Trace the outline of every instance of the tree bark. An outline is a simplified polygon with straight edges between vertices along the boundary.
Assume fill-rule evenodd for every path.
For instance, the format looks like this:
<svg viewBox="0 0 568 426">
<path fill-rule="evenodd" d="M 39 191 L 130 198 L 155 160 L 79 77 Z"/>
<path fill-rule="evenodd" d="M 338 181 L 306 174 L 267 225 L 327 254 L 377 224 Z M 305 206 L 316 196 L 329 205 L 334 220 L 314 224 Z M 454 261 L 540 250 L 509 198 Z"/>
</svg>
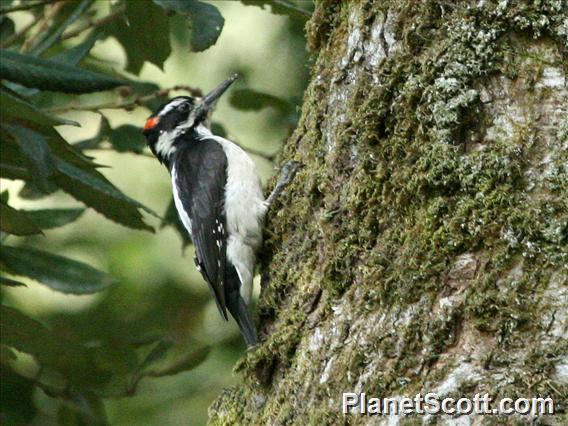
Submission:
<svg viewBox="0 0 568 426">
<path fill-rule="evenodd" d="M 568 6 L 565 1 L 344 1 L 320 1 L 307 27 L 308 43 L 315 59 L 299 125 L 285 146 L 282 160 L 295 159 L 306 165 L 269 217 L 262 259 L 262 294 L 257 308 L 263 344 L 246 355 L 236 368 L 243 376 L 243 384 L 226 390 L 210 408 L 211 424 L 384 424 L 394 421 L 404 424 L 455 424 L 456 416 L 369 416 L 341 413 L 342 392 L 360 392 L 379 397 L 401 397 L 430 392 L 458 398 L 488 393 L 494 400 L 505 397 L 553 397 L 557 414 L 543 419 L 548 424 L 565 424 L 568 374 L 567 314 L 568 310 L 568 111 Z M 532 417 L 470 416 L 460 419 L 467 424 L 524 422 Z"/>
</svg>

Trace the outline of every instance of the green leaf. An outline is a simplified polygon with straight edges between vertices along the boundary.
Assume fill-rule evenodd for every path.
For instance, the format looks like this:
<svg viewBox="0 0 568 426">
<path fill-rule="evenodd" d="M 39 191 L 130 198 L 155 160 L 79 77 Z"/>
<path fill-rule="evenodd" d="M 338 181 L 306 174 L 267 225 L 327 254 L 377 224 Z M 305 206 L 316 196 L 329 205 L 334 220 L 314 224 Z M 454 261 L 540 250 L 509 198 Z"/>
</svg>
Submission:
<svg viewBox="0 0 568 426">
<path fill-rule="evenodd" d="M 110 123 L 107 118 L 103 115 L 101 115 L 101 121 L 98 132 L 94 137 L 77 142 L 73 146 L 78 149 L 82 150 L 89 149 L 94 149 L 98 148 L 103 141 L 107 138 L 111 131 Z"/>
<path fill-rule="evenodd" d="M 61 139 L 60 145 L 54 145 L 60 155 L 69 158 L 74 162 L 79 164 L 82 168 L 58 158 L 53 158 L 56 165 L 56 173 L 51 174 L 49 184 L 55 184 L 78 199 L 111 219 L 130 227 L 152 230 L 153 229 L 144 223 L 138 208 L 143 208 L 154 214 L 153 212 L 123 194 L 110 183 L 105 177 L 92 167 L 91 163 L 75 152 L 71 146 Z M 25 159 L 12 143 L 3 143 L 3 154 L 0 163 L 0 175 L 9 179 L 22 179 L 32 183 L 33 175 L 27 169 Z M 56 139 L 50 138 L 52 144 L 57 142 Z M 47 190 L 53 190 L 50 185 Z"/>
<path fill-rule="evenodd" d="M 146 145 L 142 135 L 142 129 L 139 127 L 131 125 L 123 125 L 111 130 L 109 141 L 118 152 L 129 152 L 142 153 Z"/>
<path fill-rule="evenodd" d="M 108 425 L 109 423 L 106 417 L 104 406 L 100 398 L 96 396 L 93 392 L 86 392 L 83 390 L 80 392 L 74 393 L 71 398 L 66 398 L 65 403 L 58 406 L 57 419 L 57 424 L 70 426 L 75 425 Z"/>
<path fill-rule="evenodd" d="M 13 361 L 17 360 L 17 356 L 15 352 L 10 348 L 9 347 L 2 344 L 1 346 L 0 344 L 0 363 L 6 365 Z"/>
<path fill-rule="evenodd" d="M 27 160 L 35 183 L 41 190 L 47 192 L 48 185 L 47 180 L 56 170 L 55 165 L 45 138 L 41 134 L 27 128 L 16 126 L 6 126 L 6 130 L 14 139 L 18 145 L 21 152 Z"/>
<path fill-rule="evenodd" d="M 224 19 L 216 7 L 210 4 L 195 1 L 188 4 L 188 15 L 191 21 L 191 42 L 192 50 L 196 52 L 200 52 L 205 50 L 215 44 L 221 33 L 224 23 Z"/>
<path fill-rule="evenodd" d="M 0 333 L 2 337 L 2 343 L 21 352 L 33 355 L 42 367 L 41 374 L 38 379 L 44 389 L 48 388 L 53 391 L 64 390 L 65 382 L 62 374 L 67 376 L 67 384 L 82 374 L 81 363 L 93 362 L 88 349 L 69 339 L 60 337 L 42 324 L 13 308 L 2 305 L 0 309 Z M 100 374 L 95 365 L 89 365 L 93 374 Z"/>
<path fill-rule="evenodd" d="M 26 284 L 16 280 L 2 276 L 0 276 L 0 284 L 3 285 L 13 287 L 18 287 L 22 286 L 27 287 Z"/>
<path fill-rule="evenodd" d="M 152 0 L 157 4 L 167 10 L 176 12 L 186 16 L 191 21 L 191 46 L 193 51 L 200 52 L 205 50 L 215 44 L 221 32 L 224 25 L 224 19 L 218 9 L 213 5 L 196 0 Z"/>
<path fill-rule="evenodd" d="M 240 0 L 244 5 L 261 7 L 263 10 L 265 6 L 269 6 L 272 13 L 278 15 L 286 15 L 295 18 L 305 20 L 309 19 L 312 13 L 308 10 L 299 7 L 286 0 Z"/>
<path fill-rule="evenodd" d="M 58 133 L 56 129 L 51 128 L 42 131 L 46 138 L 46 142 L 48 143 L 53 156 L 66 161 L 87 171 L 96 169 L 96 168 L 101 166 L 93 162 L 92 158 L 85 155 L 68 142 Z"/>
<path fill-rule="evenodd" d="M 0 169 L 0 177 L 11 179 L 19 179 L 31 181 L 32 177 L 29 172 L 28 167 L 28 163 L 16 144 L 2 138 L 1 144 Z M 3 130 L 1 126 L 0 125 L 0 130 Z"/>
<path fill-rule="evenodd" d="M 214 135 L 219 136 L 225 138 L 227 137 L 227 132 L 223 125 L 219 122 L 213 121 L 211 124 L 211 130 Z"/>
<path fill-rule="evenodd" d="M 230 101 L 231 105 L 238 109 L 247 110 L 259 110 L 268 107 L 272 107 L 285 114 L 290 113 L 292 109 L 292 105 L 286 101 L 273 95 L 251 89 L 240 89 L 232 92 L 231 94 Z"/>
<path fill-rule="evenodd" d="M 14 180 L 19 180 L 31 181 L 32 177 L 27 168 L 27 164 L 20 152 L 18 148 L 10 143 L 6 143 L 5 141 L 1 141 L 0 172 L 0 178 L 4 178 Z"/>
<path fill-rule="evenodd" d="M 86 264 L 65 257 L 29 248 L 21 248 L 2 246 L 0 250 L 3 266 L 11 273 L 15 275 L 26 276 L 44 284 L 52 289 L 63 293 L 74 294 L 91 294 L 104 290 L 114 281 L 110 276 Z"/>
<path fill-rule="evenodd" d="M 127 336 L 116 332 L 114 326 L 128 333 L 119 319 L 107 317 L 105 310 L 94 313 L 97 319 L 94 324 L 90 315 L 82 316 L 87 322 L 84 329 L 77 323 L 77 315 L 56 315 L 53 330 L 49 329 L 41 323 L 14 309 L 2 306 L 0 310 L 0 331 L 2 335 L 2 342 L 6 347 L 30 354 L 39 362 L 41 369 L 34 377 L 37 384 L 52 396 L 65 394 L 66 398 L 74 398 L 80 391 L 84 397 L 92 392 L 101 396 L 124 396 L 135 377 L 139 375 L 136 351 L 118 337 Z M 82 407 L 98 414 L 98 410 L 83 401 Z M 13 357 L 7 355 L 8 361 Z M 92 421 L 85 424 L 96 424 Z M 98 343 L 93 347 L 92 342 Z"/>
<path fill-rule="evenodd" d="M 10 123 L 17 123 L 26 125 L 29 127 L 48 127 L 67 124 L 79 126 L 78 123 L 58 117 L 53 116 L 39 109 L 30 103 L 19 97 L 12 92 L 4 89 L 0 89 L 0 112 L 3 122 Z M 3 59 L 0 63 L 3 64 Z"/>
<path fill-rule="evenodd" d="M 39 58 L 6 50 L 1 50 L 2 61 L 0 63 L 0 77 L 19 84 L 44 90 L 72 93 L 87 93 L 111 89 L 128 83 L 124 80 L 120 80 L 110 76 L 94 72 L 52 60 Z"/>
<path fill-rule="evenodd" d="M 139 96 L 144 96 L 154 94 L 162 88 L 158 85 L 148 81 L 141 81 L 131 80 L 131 86 L 134 90 Z M 168 98 L 165 95 L 163 98 L 164 99 Z"/>
<path fill-rule="evenodd" d="M 14 34 L 15 30 L 15 25 L 13 21 L 9 18 L 3 15 L 1 16 L 0 17 L 0 39 L 2 42 L 6 39 Z"/>
<path fill-rule="evenodd" d="M 145 376 L 154 377 L 158 377 L 174 375 L 184 371 L 189 371 L 200 365 L 207 357 L 210 351 L 210 346 L 204 346 L 196 350 L 189 352 L 186 351 L 163 365 L 149 369 L 144 374 Z"/>
<path fill-rule="evenodd" d="M 0 204 L 0 229 L 4 232 L 14 235 L 25 235 L 42 234 L 41 230 L 28 216 L 25 212 L 15 209 L 2 201 Z"/>
<path fill-rule="evenodd" d="M 73 222 L 79 218 L 84 213 L 85 209 L 81 208 L 70 208 L 66 209 L 48 209 L 24 210 L 27 217 L 37 226 L 42 229 L 51 229 L 63 226 Z"/>
<path fill-rule="evenodd" d="M 1 14 L 8 13 L 10 12 L 8 12 L 14 1 L 15 0 L 3 0 L 2 5 L 1 9 L 0 7 L 0 12 Z"/>
<path fill-rule="evenodd" d="M 31 200 L 37 200 L 45 197 L 58 191 L 60 189 L 52 182 L 48 180 L 46 189 L 42 190 L 32 181 L 27 181 L 24 185 L 18 194 L 20 198 Z"/>
<path fill-rule="evenodd" d="M 130 202 L 138 207 L 144 207 L 139 203 L 124 194 L 111 184 L 103 175 L 98 172 L 93 170 L 88 172 L 58 159 L 57 163 L 57 167 L 60 172 L 69 177 L 79 180 L 93 189 L 119 200 Z"/>
<path fill-rule="evenodd" d="M 0 370 L 0 382 L 1 386 L 0 397 L 0 403 L 2 407 L 2 423 L 5 425 L 19 425 L 32 424 L 38 413 L 34 400 L 35 390 L 35 384 L 33 380 L 16 373 L 11 367 L 11 355 L 4 355 L 12 349 L 2 347 L 2 363 L 5 365 Z M 6 360 L 6 356 L 10 357 Z"/>
<path fill-rule="evenodd" d="M 150 352 L 145 358 L 139 367 L 140 371 L 144 370 L 149 366 L 163 359 L 166 355 L 169 350 L 173 347 L 173 342 L 164 340 L 161 340 Z"/>
<path fill-rule="evenodd" d="M 32 178 L 28 172 L 26 168 L 17 166 L 7 163 L 3 161 L 0 161 L 0 176 L 7 179 L 18 180 L 29 180 Z"/>
<path fill-rule="evenodd" d="M 82 0 L 68 17 L 61 24 L 57 26 L 53 32 L 45 35 L 36 46 L 31 49 L 31 52 L 35 57 L 40 55 L 59 41 L 64 31 L 71 25 L 93 4 L 94 0 Z"/>
<path fill-rule="evenodd" d="M 75 143 L 73 146 L 80 149 L 95 149 L 99 147 L 102 142 L 107 141 L 119 152 L 129 152 L 142 153 L 146 145 L 142 133 L 142 128 L 132 125 L 123 125 L 116 128 L 112 129 L 107 118 L 102 116 L 99 130 L 95 136 L 91 138 Z"/>
<path fill-rule="evenodd" d="M 61 173 L 54 178 L 55 182 L 60 188 L 88 206 L 91 207 L 109 219 L 128 227 L 138 229 L 153 231 L 153 228 L 144 222 L 141 214 L 138 209 L 141 208 L 154 215 L 157 216 L 153 211 L 127 196 L 120 191 L 115 187 L 100 173 L 94 170 L 88 172 L 80 169 L 66 162 L 59 160 L 57 165 L 58 169 Z"/>
<path fill-rule="evenodd" d="M 51 152 L 51 154 L 80 167 L 86 169 L 93 169 L 99 165 L 93 163 L 92 159 L 84 155 L 78 150 L 63 139 L 56 129 L 50 126 L 38 125 L 20 120 L 13 121 L 21 126 L 3 125 L 0 122 L 0 127 L 5 133 L 2 135 L 11 139 L 19 146 L 23 154 L 33 163 L 40 160 L 35 158 L 41 150 L 43 154 L 46 167 L 50 161 L 48 153 Z M 41 170 L 39 167 L 36 171 Z M 40 178 L 44 176 L 43 173 Z"/>
<path fill-rule="evenodd" d="M 13 308 L 2 305 L 0 308 L 0 333 L 2 337 L 2 343 L 19 351 L 33 355 L 41 362 L 51 362 L 57 358 L 60 346 L 50 330 L 37 321 L 30 318 Z"/>
<path fill-rule="evenodd" d="M 94 30 L 87 38 L 85 41 L 50 58 L 51 60 L 72 65 L 78 65 L 81 61 L 90 51 L 99 37 L 99 34 Z"/>
<path fill-rule="evenodd" d="M 135 1 L 126 1 L 125 19 L 119 20 L 108 26 L 110 31 L 124 47 L 128 58 L 127 71 L 138 74 L 144 62 L 148 61 L 163 69 L 163 65 L 171 52 L 168 18 L 162 9 L 154 4 L 151 0 L 139 0 Z"/>
<path fill-rule="evenodd" d="M 112 129 L 107 118 L 102 116 L 98 132 L 94 137 L 77 142 L 72 146 L 82 150 L 97 149 L 103 141 L 107 141 L 119 152 L 127 152 L 142 153 L 147 144 L 142 135 L 142 128 L 132 125 L 123 125 L 116 128 Z"/>
<path fill-rule="evenodd" d="M 78 65 L 85 56 L 89 53 L 100 34 L 96 31 L 92 31 L 85 41 L 71 48 L 57 54 L 51 57 L 50 60 L 56 61 L 70 65 Z M 52 93 L 46 92 L 40 93 L 40 89 L 28 88 L 16 83 L 6 82 L 6 86 L 7 86 L 26 98 L 30 98 L 35 97 L 34 100 L 38 101 L 42 104 L 51 104 L 54 102 Z M 48 102 L 47 99 L 51 99 Z"/>
</svg>

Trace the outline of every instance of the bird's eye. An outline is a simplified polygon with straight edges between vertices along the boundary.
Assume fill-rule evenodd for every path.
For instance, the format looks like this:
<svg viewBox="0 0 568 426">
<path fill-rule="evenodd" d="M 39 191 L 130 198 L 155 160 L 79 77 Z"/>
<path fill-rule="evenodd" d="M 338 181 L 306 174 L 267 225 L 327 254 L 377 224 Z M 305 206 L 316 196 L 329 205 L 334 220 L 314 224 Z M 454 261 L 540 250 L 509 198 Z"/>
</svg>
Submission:
<svg viewBox="0 0 568 426">
<path fill-rule="evenodd" d="M 187 102 L 183 102 L 178 108 L 179 111 L 182 112 L 188 112 L 189 110 L 189 104 Z"/>
</svg>

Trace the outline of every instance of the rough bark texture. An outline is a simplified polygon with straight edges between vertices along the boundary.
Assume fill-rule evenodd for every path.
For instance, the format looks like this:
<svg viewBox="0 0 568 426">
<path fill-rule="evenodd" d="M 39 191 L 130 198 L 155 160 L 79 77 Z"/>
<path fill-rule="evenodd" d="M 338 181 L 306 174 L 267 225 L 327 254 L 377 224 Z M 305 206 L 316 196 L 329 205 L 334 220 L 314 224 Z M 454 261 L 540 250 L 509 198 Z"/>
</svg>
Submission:
<svg viewBox="0 0 568 426">
<path fill-rule="evenodd" d="M 299 160 L 306 165 L 282 200 L 282 208 L 270 217 L 263 261 L 263 289 L 258 309 L 264 343 L 237 366 L 245 383 L 225 391 L 210 409 L 211 424 L 311 424 L 456 423 L 454 417 L 369 417 L 341 414 L 341 391 L 365 392 L 375 396 L 409 396 L 430 391 L 449 396 L 468 396 L 488 392 L 493 398 L 547 396 L 555 398 L 558 415 L 539 420 L 547 424 L 566 424 L 567 359 L 568 167 L 568 6 L 565 1 L 393 1 L 388 2 L 324 1 L 317 3 L 315 14 L 307 26 L 309 46 L 316 58 L 299 126 L 285 147 L 283 158 Z M 465 424 L 526 422 L 531 418 L 473 417 L 459 419 Z"/>
</svg>

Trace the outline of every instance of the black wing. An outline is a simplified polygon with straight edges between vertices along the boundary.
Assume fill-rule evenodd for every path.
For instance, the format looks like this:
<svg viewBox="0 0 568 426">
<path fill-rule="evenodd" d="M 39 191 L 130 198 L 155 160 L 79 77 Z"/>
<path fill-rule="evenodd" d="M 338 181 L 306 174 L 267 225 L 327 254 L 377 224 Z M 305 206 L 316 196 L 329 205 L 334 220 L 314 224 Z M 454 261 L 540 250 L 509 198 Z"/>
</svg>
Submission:
<svg viewBox="0 0 568 426">
<path fill-rule="evenodd" d="M 227 320 L 225 294 L 226 236 L 226 223 L 223 211 L 223 205 L 225 186 L 227 178 L 227 161 L 224 151 L 218 142 L 208 139 L 192 139 L 181 145 L 176 153 L 173 163 L 175 170 L 177 190 L 184 209 L 187 213 L 191 223 L 191 237 L 195 247 L 199 268 L 214 295 L 218 307 L 223 317 Z"/>
</svg>

